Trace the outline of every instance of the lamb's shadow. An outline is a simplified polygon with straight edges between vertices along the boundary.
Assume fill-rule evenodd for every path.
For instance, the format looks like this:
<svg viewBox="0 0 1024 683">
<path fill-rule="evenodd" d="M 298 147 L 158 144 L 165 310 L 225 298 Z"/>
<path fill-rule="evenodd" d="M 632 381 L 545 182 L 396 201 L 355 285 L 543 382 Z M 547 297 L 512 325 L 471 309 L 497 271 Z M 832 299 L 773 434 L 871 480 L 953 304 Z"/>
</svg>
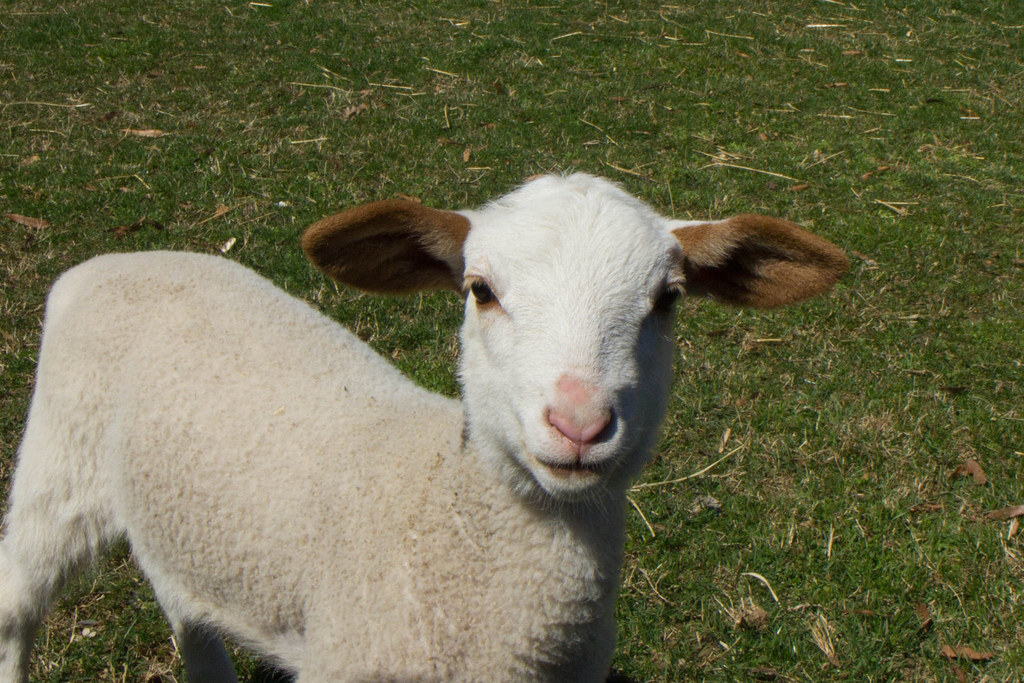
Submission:
<svg viewBox="0 0 1024 683">
<path fill-rule="evenodd" d="M 291 683 L 295 680 L 291 675 L 274 668 L 266 664 L 260 664 L 249 679 L 244 683 Z M 638 683 L 633 679 L 613 671 L 606 680 L 606 683 Z"/>
<path fill-rule="evenodd" d="M 251 676 L 242 683 L 291 683 L 295 680 L 293 676 L 268 664 L 260 663 Z"/>
</svg>

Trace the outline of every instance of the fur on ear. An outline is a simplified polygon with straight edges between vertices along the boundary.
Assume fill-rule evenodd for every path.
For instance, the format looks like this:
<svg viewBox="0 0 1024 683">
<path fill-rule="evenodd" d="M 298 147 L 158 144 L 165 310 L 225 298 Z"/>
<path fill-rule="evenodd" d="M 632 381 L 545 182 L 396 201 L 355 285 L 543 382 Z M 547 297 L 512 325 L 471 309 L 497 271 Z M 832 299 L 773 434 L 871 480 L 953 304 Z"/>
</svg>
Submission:
<svg viewBox="0 0 1024 683">
<path fill-rule="evenodd" d="M 399 294 L 431 289 L 459 289 L 462 279 L 463 262 L 462 247 L 470 228 L 470 221 L 458 213 L 429 208 L 408 200 L 386 200 L 362 205 L 323 219 L 310 226 L 302 236 L 302 247 L 309 260 L 328 276 L 344 284 L 373 292 Z"/>
<path fill-rule="evenodd" d="M 737 216 L 723 221 L 681 226 L 672 231 L 682 246 L 686 293 L 690 295 L 708 297 L 734 305 L 758 308 L 772 308 L 798 302 L 829 290 L 848 268 L 849 262 L 844 253 L 832 243 L 789 222 L 766 216 L 749 214 Z"/>
</svg>

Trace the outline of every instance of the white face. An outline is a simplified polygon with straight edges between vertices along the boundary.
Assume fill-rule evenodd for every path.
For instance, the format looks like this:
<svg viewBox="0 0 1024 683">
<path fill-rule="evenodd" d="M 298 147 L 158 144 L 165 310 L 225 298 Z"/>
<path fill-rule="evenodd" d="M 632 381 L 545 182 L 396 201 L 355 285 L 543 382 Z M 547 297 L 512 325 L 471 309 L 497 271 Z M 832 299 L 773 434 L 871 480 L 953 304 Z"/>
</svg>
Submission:
<svg viewBox="0 0 1024 683">
<path fill-rule="evenodd" d="M 674 298 L 681 287 L 680 246 L 669 230 L 669 221 L 610 183 L 587 176 L 541 177 L 480 211 L 464 212 L 473 224 L 464 248 L 467 295 L 465 322 L 462 329 L 462 379 L 472 439 L 520 491 L 573 499 L 624 487 L 646 462 L 663 415 L 672 378 Z"/>
</svg>

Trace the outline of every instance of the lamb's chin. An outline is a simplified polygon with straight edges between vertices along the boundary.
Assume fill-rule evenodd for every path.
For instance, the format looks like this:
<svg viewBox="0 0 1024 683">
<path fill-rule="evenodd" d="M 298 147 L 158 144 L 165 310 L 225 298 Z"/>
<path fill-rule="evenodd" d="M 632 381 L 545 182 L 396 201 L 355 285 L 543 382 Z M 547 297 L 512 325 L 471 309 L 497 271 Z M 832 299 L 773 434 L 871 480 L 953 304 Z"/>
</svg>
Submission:
<svg viewBox="0 0 1024 683">
<path fill-rule="evenodd" d="M 588 498 L 603 489 L 608 477 L 608 463 L 564 462 L 527 452 L 527 469 L 535 483 L 551 498 L 560 501 L 574 501 Z"/>
</svg>

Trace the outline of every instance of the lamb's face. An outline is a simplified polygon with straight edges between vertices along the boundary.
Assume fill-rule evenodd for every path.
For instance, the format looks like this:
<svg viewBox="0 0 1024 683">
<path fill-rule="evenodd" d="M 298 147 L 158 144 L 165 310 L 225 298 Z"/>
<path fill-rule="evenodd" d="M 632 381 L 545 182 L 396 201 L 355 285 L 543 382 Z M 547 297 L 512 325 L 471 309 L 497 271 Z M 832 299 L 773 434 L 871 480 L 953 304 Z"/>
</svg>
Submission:
<svg viewBox="0 0 1024 683">
<path fill-rule="evenodd" d="M 621 489 L 642 467 L 657 435 L 671 380 L 673 300 L 679 291 L 740 306 L 771 308 L 795 303 L 829 290 L 847 269 L 849 260 L 835 245 L 792 224 L 765 216 L 748 215 L 710 222 L 668 220 L 605 180 L 583 175 L 538 178 L 480 211 L 450 212 L 398 200 L 372 202 L 320 220 L 303 234 L 303 248 L 313 263 L 339 282 L 380 293 L 405 293 L 430 288 L 461 288 L 467 295 L 461 372 L 471 440 L 521 491 L 568 499 Z"/>
<path fill-rule="evenodd" d="M 466 319 L 462 331 L 462 380 L 471 436 L 481 449 L 523 492 L 543 491 L 556 498 L 577 498 L 624 485 L 645 464 L 664 412 L 672 374 L 674 301 L 681 288 L 680 245 L 670 232 L 668 221 L 608 182 L 585 176 L 539 179 L 480 211 L 466 213 L 472 224 L 465 246 Z"/>
</svg>

